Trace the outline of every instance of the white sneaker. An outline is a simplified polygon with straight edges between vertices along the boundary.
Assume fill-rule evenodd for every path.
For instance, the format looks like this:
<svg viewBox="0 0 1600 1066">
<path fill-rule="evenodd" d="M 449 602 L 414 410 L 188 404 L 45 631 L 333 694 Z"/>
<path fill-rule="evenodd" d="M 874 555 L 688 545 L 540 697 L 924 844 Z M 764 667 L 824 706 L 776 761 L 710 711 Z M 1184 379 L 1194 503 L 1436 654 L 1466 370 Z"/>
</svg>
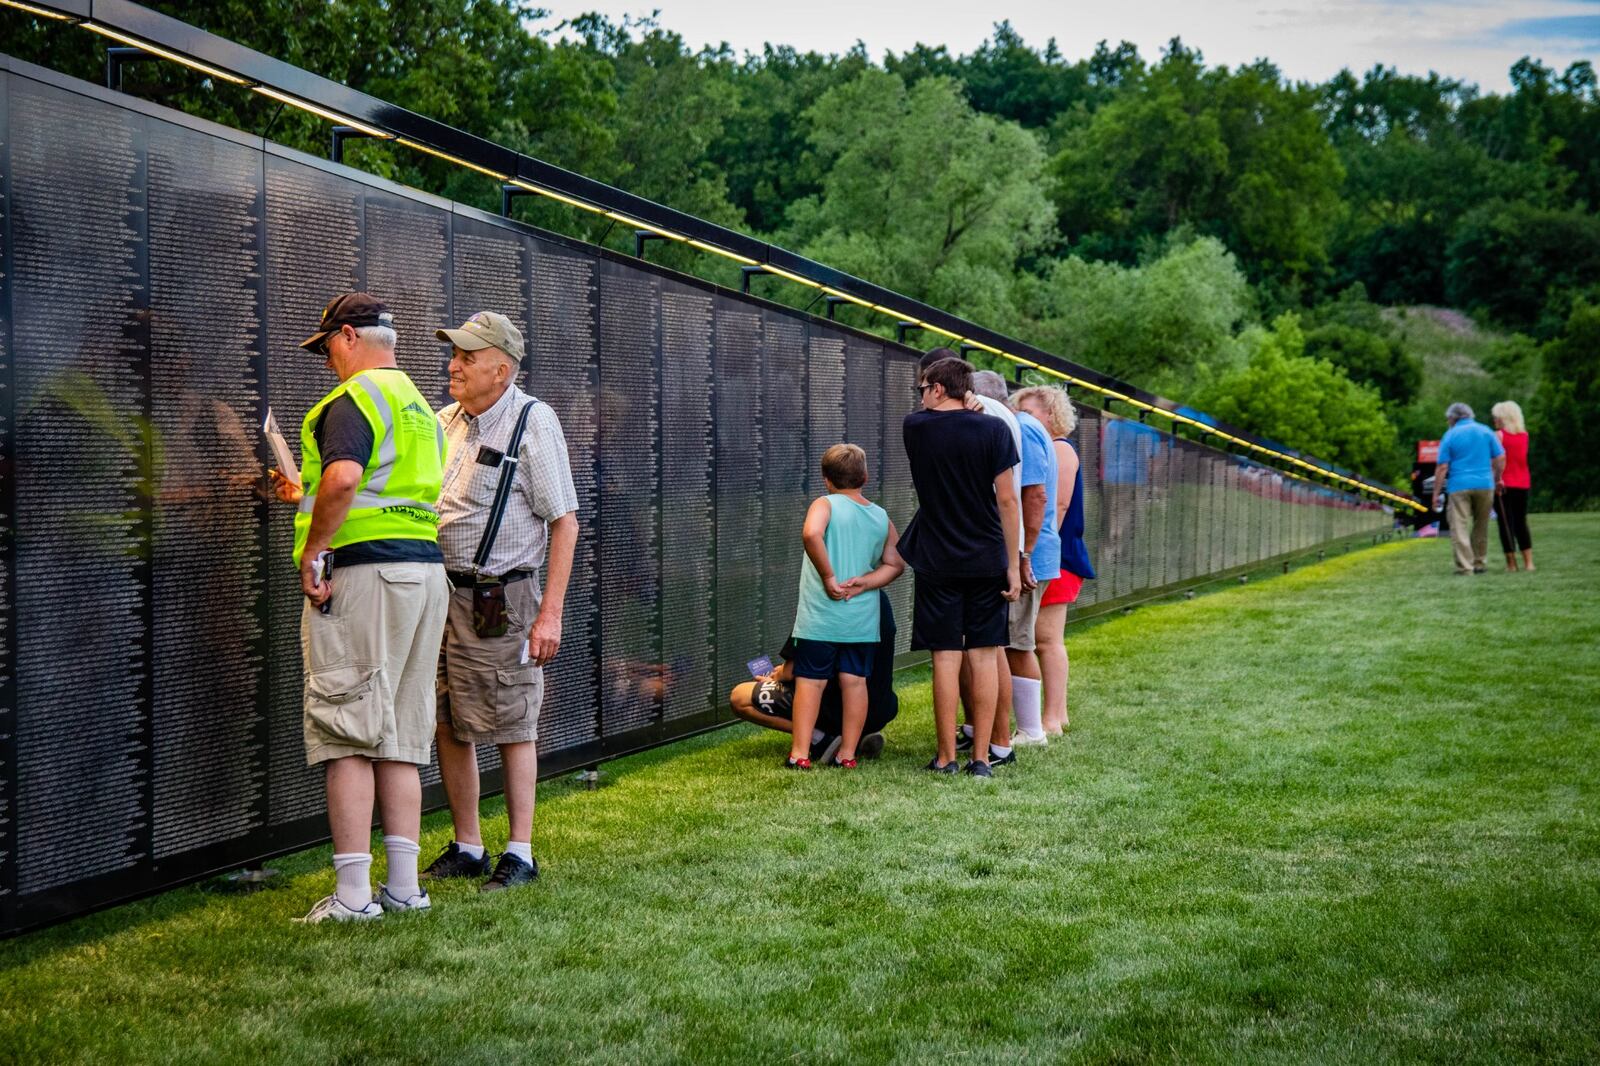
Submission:
<svg viewBox="0 0 1600 1066">
<path fill-rule="evenodd" d="M 1022 746 L 1045 746 L 1048 742 L 1047 736 L 1042 732 L 1035 734 L 1031 734 L 1024 731 L 1018 731 L 1011 739 L 1011 746 L 1015 747 Z"/>
<path fill-rule="evenodd" d="M 335 893 L 319 901 L 305 916 L 295 920 L 305 924 L 316 924 L 326 921 L 362 921 L 382 918 L 383 908 L 375 901 L 370 901 L 360 910 L 351 909 L 342 902 Z"/>
<path fill-rule="evenodd" d="M 402 900 L 390 893 L 386 885 L 380 884 L 380 889 L 376 902 L 381 905 L 382 911 L 396 912 L 405 911 L 426 911 L 431 909 L 431 901 L 425 889 L 414 895 Z"/>
</svg>

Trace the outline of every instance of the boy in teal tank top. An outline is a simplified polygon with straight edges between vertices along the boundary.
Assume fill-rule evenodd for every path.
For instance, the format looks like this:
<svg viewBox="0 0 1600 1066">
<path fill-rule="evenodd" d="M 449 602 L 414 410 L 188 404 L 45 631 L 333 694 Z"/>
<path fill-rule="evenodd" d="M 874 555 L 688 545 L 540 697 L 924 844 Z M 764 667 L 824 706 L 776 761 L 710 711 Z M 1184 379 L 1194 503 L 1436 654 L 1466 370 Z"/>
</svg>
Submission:
<svg viewBox="0 0 1600 1066">
<path fill-rule="evenodd" d="M 856 749 L 865 723 L 868 699 L 866 683 L 879 635 L 879 596 L 860 594 L 885 587 L 903 572 L 904 564 L 897 551 L 898 534 L 884 509 L 866 499 L 861 491 L 867 479 L 866 453 L 853 443 L 831 446 L 822 456 L 821 469 L 829 494 L 814 501 L 808 509 L 802 532 L 805 554 L 801 569 L 797 614 L 793 631 L 795 688 L 792 723 L 794 740 L 786 766 L 799 769 L 810 769 L 809 744 L 827 682 L 837 674 L 842 693 L 842 739 L 833 763 L 847 767 L 856 766 Z"/>
</svg>

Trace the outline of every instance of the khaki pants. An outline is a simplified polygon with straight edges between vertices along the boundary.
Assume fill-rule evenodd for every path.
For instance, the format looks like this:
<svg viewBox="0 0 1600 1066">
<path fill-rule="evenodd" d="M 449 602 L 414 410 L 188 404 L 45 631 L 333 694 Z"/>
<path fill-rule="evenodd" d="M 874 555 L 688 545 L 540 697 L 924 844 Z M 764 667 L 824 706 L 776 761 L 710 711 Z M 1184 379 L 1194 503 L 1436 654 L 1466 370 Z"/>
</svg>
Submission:
<svg viewBox="0 0 1600 1066">
<path fill-rule="evenodd" d="M 435 714 L 435 675 L 451 589 L 442 563 L 392 562 L 351 565 L 335 570 L 330 612 L 324 615 L 306 601 L 302 612 L 302 650 L 305 673 L 303 728 L 308 765 L 349 756 L 423 764 L 430 763 Z"/>
<path fill-rule="evenodd" d="M 1458 490 L 1449 493 L 1448 510 L 1456 573 L 1464 573 L 1485 567 L 1488 543 L 1489 519 L 1493 497 L 1492 490 Z"/>
</svg>

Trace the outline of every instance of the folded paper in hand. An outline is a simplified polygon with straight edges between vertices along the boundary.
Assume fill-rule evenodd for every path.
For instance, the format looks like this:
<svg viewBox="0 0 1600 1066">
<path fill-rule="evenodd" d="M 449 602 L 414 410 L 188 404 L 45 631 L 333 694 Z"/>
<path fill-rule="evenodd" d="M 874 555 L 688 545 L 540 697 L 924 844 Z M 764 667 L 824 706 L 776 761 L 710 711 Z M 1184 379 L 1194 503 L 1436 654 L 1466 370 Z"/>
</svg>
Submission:
<svg viewBox="0 0 1600 1066">
<path fill-rule="evenodd" d="M 298 487 L 301 483 L 300 473 L 296 460 L 278 426 L 270 406 L 263 422 L 263 432 L 278 470 L 281 475 Z"/>
</svg>

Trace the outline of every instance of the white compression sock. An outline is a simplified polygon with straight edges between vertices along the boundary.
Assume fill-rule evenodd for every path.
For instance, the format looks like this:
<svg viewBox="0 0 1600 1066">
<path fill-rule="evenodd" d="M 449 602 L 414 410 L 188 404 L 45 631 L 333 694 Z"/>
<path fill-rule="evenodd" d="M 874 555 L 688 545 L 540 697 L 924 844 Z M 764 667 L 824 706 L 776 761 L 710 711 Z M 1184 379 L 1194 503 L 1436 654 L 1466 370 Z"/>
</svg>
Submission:
<svg viewBox="0 0 1600 1066">
<path fill-rule="evenodd" d="M 532 864 L 531 842 L 526 842 L 507 841 L 506 852 L 516 856 L 525 863 Z"/>
<path fill-rule="evenodd" d="M 417 870 L 420 847 L 418 843 L 400 835 L 384 835 L 383 840 L 387 855 L 387 885 L 389 893 L 402 902 L 420 893 Z"/>
<path fill-rule="evenodd" d="M 332 857 L 336 880 L 336 895 L 343 904 L 352 910 L 362 910 L 372 902 L 373 896 L 370 880 L 370 869 L 372 858 L 371 853 L 336 853 Z"/>
<path fill-rule="evenodd" d="M 1018 726 L 1018 731 L 1034 738 L 1042 736 L 1041 701 L 1042 681 L 1014 676 L 1011 683 L 1012 687 L 1013 708 Z"/>
<path fill-rule="evenodd" d="M 469 857 L 475 860 L 481 860 L 485 853 L 485 848 L 482 844 L 476 845 L 464 844 L 459 841 L 455 841 L 458 850 Z"/>
</svg>

